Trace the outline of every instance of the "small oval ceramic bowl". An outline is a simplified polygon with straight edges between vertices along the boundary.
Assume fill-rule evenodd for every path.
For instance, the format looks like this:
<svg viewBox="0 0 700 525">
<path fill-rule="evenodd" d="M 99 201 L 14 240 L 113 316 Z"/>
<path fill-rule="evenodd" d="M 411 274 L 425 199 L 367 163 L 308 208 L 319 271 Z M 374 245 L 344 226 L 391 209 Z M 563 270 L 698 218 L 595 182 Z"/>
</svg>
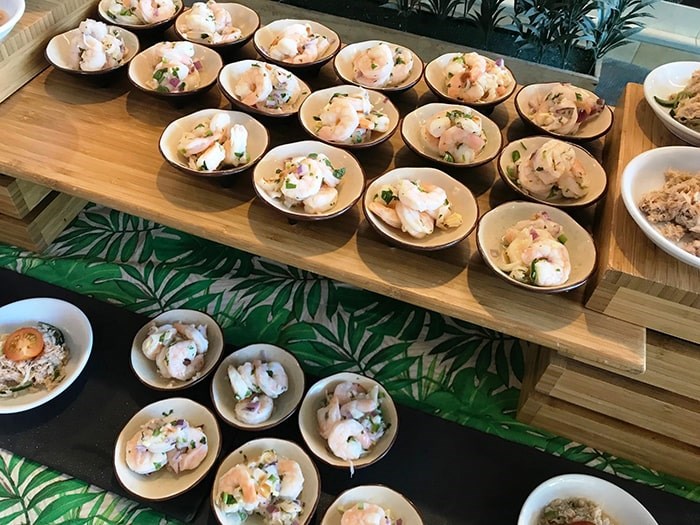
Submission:
<svg viewBox="0 0 700 525">
<path fill-rule="evenodd" d="M 305 388 L 304 373 L 297 359 L 289 352 L 279 347 L 268 344 L 253 344 L 235 351 L 222 360 L 213 377 L 211 388 L 211 397 L 215 408 L 220 417 L 230 425 L 243 430 L 262 430 L 274 427 L 289 418 L 298 407 L 302 400 Z M 264 362 L 279 362 L 285 370 L 288 381 L 288 390 L 279 397 L 273 400 L 274 406 L 270 419 L 258 424 L 249 424 L 238 419 L 235 412 L 235 407 L 237 400 L 228 377 L 228 369 L 230 365 L 235 367 L 257 360 Z"/>
<path fill-rule="evenodd" d="M 162 313 L 150 321 L 139 330 L 133 340 L 131 351 L 131 366 L 137 377 L 144 384 L 156 390 L 167 391 L 173 391 L 188 388 L 202 380 L 214 370 L 223 352 L 224 340 L 222 331 L 217 322 L 207 314 L 196 310 L 182 309 L 174 309 Z M 149 329 L 153 326 L 176 323 L 200 325 L 206 325 L 207 329 L 206 336 L 210 345 L 205 355 L 205 366 L 192 379 L 185 381 L 169 378 L 164 378 L 158 371 L 156 363 L 145 356 L 141 349 Z"/>
<path fill-rule="evenodd" d="M 159 142 L 159 150 L 166 161 L 175 168 L 191 175 L 207 177 L 219 177 L 231 175 L 253 167 L 265 153 L 269 143 L 269 136 L 266 128 L 251 116 L 241 112 L 215 109 L 204 109 L 173 121 L 167 126 L 161 135 Z M 183 134 L 191 131 L 200 123 L 218 113 L 225 113 L 229 115 L 232 125 L 236 124 L 243 125 L 248 132 L 247 151 L 250 159 L 247 163 L 233 167 L 225 167 L 215 170 L 197 170 L 190 167 L 186 158 L 178 149 L 178 144 Z"/>
<path fill-rule="evenodd" d="M 302 103 L 311 92 L 310 87 L 295 75 L 283 68 L 257 60 L 244 60 L 228 64 L 219 72 L 218 81 L 220 89 L 233 106 L 247 112 L 270 117 L 288 117 L 297 113 Z M 245 104 L 235 93 L 236 85 L 243 74 L 252 67 L 260 67 L 272 72 L 280 72 L 286 75 L 290 75 L 295 78 L 298 84 L 298 95 L 290 103 L 278 108 L 268 108 L 263 102 L 252 105 Z"/>
<path fill-rule="evenodd" d="M 135 21 L 127 21 L 109 12 L 110 5 L 115 4 L 115 0 L 101 0 L 98 4 L 98 15 L 104 22 L 116 25 L 132 31 L 137 34 L 150 35 L 164 31 L 170 27 L 175 21 L 184 8 L 184 3 L 180 0 L 173 0 L 176 7 L 174 14 L 166 19 L 153 23 L 135 23 Z"/>
<path fill-rule="evenodd" d="M 423 62 L 417 54 L 404 46 L 399 45 L 379 40 L 372 40 L 347 45 L 340 50 L 334 59 L 333 66 L 338 77 L 345 82 L 388 94 L 404 92 L 411 88 L 420 81 L 423 74 L 424 65 Z M 381 43 L 387 44 L 392 48 L 401 47 L 409 52 L 412 57 L 412 67 L 407 78 L 396 84 L 389 84 L 374 86 L 356 79 L 356 74 L 354 66 L 354 61 L 358 54 L 363 52 Z"/>
<path fill-rule="evenodd" d="M 368 187 L 363 197 L 363 211 L 369 223 L 377 233 L 391 244 L 410 249 L 425 251 L 432 251 L 446 248 L 460 242 L 468 236 L 474 228 L 479 215 L 477 202 L 470 190 L 465 186 L 442 171 L 434 168 L 421 167 L 417 168 L 408 167 L 394 169 L 375 179 Z M 460 226 L 443 230 L 436 228 L 431 234 L 419 239 L 399 229 L 391 227 L 369 209 L 369 205 L 374 199 L 382 186 L 386 184 L 394 185 L 401 179 L 419 180 L 440 187 L 445 191 L 455 213 L 461 214 L 463 220 Z"/>
<path fill-rule="evenodd" d="M 667 129 L 677 137 L 691 145 L 700 146 L 700 131 L 696 131 L 682 124 L 669 114 L 672 108 L 661 105 L 657 100 L 667 100 L 677 93 L 681 91 L 689 84 L 692 74 L 700 69 L 700 61 L 686 61 L 682 62 L 674 62 L 662 65 L 654 69 L 646 77 L 644 83 L 644 93 L 646 101 Z"/>
<path fill-rule="evenodd" d="M 195 51 L 194 60 L 201 64 L 200 75 L 200 83 L 196 88 L 180 92 L 162 92 L 150 86 L 150 82 L 153 78 L 156 62 L 156 53 L 154 45 L 136 55 L 130 63 L 128 73 L 129 79 L 134 86 L 145 93 L 158 97 L 169 99 L 191 96 L 205 92 L 213 86 L 223 65 L 220 55 L 215 51 L 205 46 L 198 44 L 193 44 Z"/>
<path fill-rule="evenodd" d="M 321 521 L 321 525 L 341 525 L 342 513 L 358 504 L 373 504 L 381 507 L 389 516 L 393 523 L 399 520 L 406 525 L 423 525 L 422 517 L 415 506 L 404 496 L 398 492 L 382 485 L 365 485 L 352 488 L 341 493 L 329 507 Z"/>
<path fill-rule="evenodd" d="M 410 149 L 420 156 L 449 168 L 470 168 L 479 166 L 489 162 L 496 158 L 501 150 L 503 141 L 500 129 L 494 122 L 477 111 L 467 106 L 441 103 L 430 103 L 416 109 L 404 117 L 401 127 L 401 135 L 404 142 Z M 432 116 L 443 111 L 459 111 L 478 116 L 481 120 L 483 130 L 486 137 L 486 144 L 483 150 L 477 154 L 470 163 L 448 162 L 428 148 L 421 135 L 421 129 Z"/>
<path fill-rule="evenodd" d="M 231 3 L 217 2 L 224 10 L 228 11 L 233 22 L 233 26 L 239 29 L 241 33 L 238 39 L 232 41 L 213 43 L 209 35 L 196 31 L 189 30 L 187 21 L 188 19 L 189 8 L 183 11 L 176 19 L 174 28 L 176 33 L 181 39 L 207 46 L 217 50 L 231 50 L 239 48 L 246 44 L 253 36 L 255 32 L 260 26 L 260 20 L 258 14 L 252 9 L 239 3 Z"/>
<path fill-rule="evenodd" d="M 607 176 L 604 169 L 596 159 L 586 150 L 578 145 L 543 136 L 534 136 L 525 138 L 509 143 L 502 151 L 497 162 L 499 173 L 503 181 L 514 190 L 529 200 L 561 208 L 569 208 L 590 206 L 604 196 L 607 185 Z M 518 165 L 535 153 L 541 146 L 550 141 L 562 142 L 573 148 L 577 159 L 581 164 L 588 178 L 588 192 L 580 198 L 566 198 L 559 192 L 554 196 L 543 198 L 530 194 L 518 181 Z"/>
<path fill-rule="evenodd" d="M 377 145 L 389 139 L 397 129 L 400 119 L 400 115 L 396 107 L 384 94 L 353 85 L 341 85 L 313 92 L 302 104 L 299 111 L 299 120 L 306 132 L 316 139 L 326 143 L 349 149 L 362 149 Z M 346 141 L 335 141 L 325 140 L 317 135 L 317 125 L 323 109 L 334 96 L 344 96 L 367 92 L 374 111 L 387 115 L 389 119 L 389 130 L 381 133 L 373 132 L 366 142 L 353 142 L 350 138 Z"/>
<path fill-rule="evenodd" d="M 309 20 L 285 19 L 280 19 L 272 22 L 262 27 L 255 32 L 253 39 L 253 44 L 257 52 L 267 61 L 278 65 L 288 69 L 297 70 L 318 68 L 332 59 L 338 52 L 341 46 L 341 40 L 337 33 L 320 23 Z M 270 48 L 277 37 L 289 26 L 295 24 L 308 24 L 313 34 L 325 37 L 329 43 L 328 47 L 317 59 L 310 62 L 294 63 L 283 60 L 276 59 L 270 55 Z"/>
<path fill-rule="evenodd" d="M 26 4 L 24 0 L 0 0 L 0 9 L 4 14 L 6 16 L 0 16 L 0 43 L 7 37 L 24 14 L 26 8 Z"/>
<path fill-rule="evenodd" d="M 428 87 L 438 98 L 451 103 L 469 106 L 484 111 L 488 111 L 497 105 L 508 99 L 513 93 L 517 87 L 517 83 L 510 69 L 504 66 L 510 74 L 512 81 L 507 87 L 507 91 L 495 98 L 484 101 L 467 101 L 452 97 L 447 94 L 446 83 L 447 77 L 445 71 L 450 62 L 465 53 L 454 52 L 441 55 L 427 64 L 425 71 L 425 80 Z M 483 57 L 490 62 L 496 62 L 487 57 Z"/>
<path fill-rule="evenodd" d="M 217 521 L 222 525 L 237 525 L 241 523 L 238 516 L 229 515 L 223 512 L 218 503 L 220 499 L 219 481 L 223 475 L 238 464 L 245 464 L 257 457 L 267 450 L 273 450 L 281 457 L 296 461 L 300 466 L 304 481 L 302 492 L 299 497 L 303 510 L 299 518 L 298 525 L 310 525 L 321 496 L 321 484 L 320 475 L 316 466 L 307 453 L 298 445 L 290 441 L 274 438 L 263 438 L 250 441 L 230 453 L 221 463 L 217 471 L 212 489 L 210 501 Z M 254 513 L 245 520 L 245 525 L 262 525 L 266 523 L 260 515 Z"/>
<path fill-rule="evenodd" d="M 299 425 L 302 436 L 307 446 L 315 456 L 331 466 L 342 468 L 358 469 L 374 464 L 387 454 L 396 439 L 398 428 L 398 414 L 392 398 L 380 383 L 368 377 L 353 373 L 343 372 L 324 378 L 312 385 L 303 400 L 299 412 Z M 385 433 L 367 454 L 352 462 L 338 458 L 330 450 L 325 439 L 320 435 L 318 426 L 317 411 L 325 405 L 326 393 L 332 393 L 337 385 L 344 382 L 351 382 L 358 383 L 369 392 L 374 386 L 378 386 L 383 416 L 389 426 Z"/>
<path fill-rule="evenodd" d="M 540 84 L 532 84 L 522 87 L 516 95 L 514 102 L 515 107 L 522 121 L 544 134 L 564 140 L 582 142 L 591 141 L 606 135 L 612 127 L 613 123 L 613 113 L 610 107 L 606 105 L 600 114 L 583 122 L 575 133 L 567 135 L 550 131 L 534 123 L 531 117 L 532 111 L 529 104 L 533 100 L 541 100 L 556 86 L 561 83 L 544 83 Z M 593 93 L 582 88 L 575 89 L 597 96 Z"/>
<path fill-rule="evenodd" d="M 120 63 L 114 67 L 93 71 L 84 71 L 80 69 L 73 63 L 71 55 L 71 42 L 74 36 L 80 33 L 80 29 L 76 28 L 55 36 L 50 40 L 45 50 L 45 55 L 50 64 L 55 68 L 70 74 L 89 76 L 101 76 L 112 73 L 120 69 L 129 64 L 134 57 L 138 54 L 140 47 L 138 37 L 133 33 L 125 29 L 107 25 L 109 31 L 118 31 L 125 44 L 126 52 Z"/>
<path fill-rule="evenodd" d="M 517 525 L 537 525 L 540 521 L 540 516 L 544 508 L 554 499 L 584 498 L 594 502 L 602 508 L 603 512 L 609 516 L 614 523 L 632 523 L 636 525 L 658 525 L 656 521 L 640 502 L 627 492 L 614 484 L 593 476 L 578 474 L 567 474 L 554 477 L 542 483 L 531 492 L 521 509 L 518 520 Z"/>
<path fill-rule="evenodd" d="M 498 276 L 517 286 L 534 292 L 545 293 L 556 293 L 568 291 L 583 285 L 594 271 L 596 263 L 596 248 L 591 235 L 563 210 L 544 204 L 521 201 L 511 201 L 496 207 L 483 215 L 479 221 L 477 228 L 477 247 L 484 261 Z M 507 229 L 513 226 L 519 221 L 531 219 L 536 213 L 546 211 L 551 219 L 562 226 L 566 240 L 565 245 L 568 250 L 571 263 L 571 272 L 568 280 L 562 284 L 554 286 L 538 286 L 518 281 L 500 269 L 503 259 L 504 249 L 501 241 Z"/>
<path fill-rule="evenodd" d="M 215 416 L 208 408 L 187 398 L 172 398 L 159 401 L 146 406 L 134 415 L 126 424 L 117 438 L 114 451 L 114 465 L 117 481 L 130 493 L 148 501 L 162 501 L 174 498 L 186 492 L 202 481 L 215 464 L 221 449 L 221 433 Z M 126 444 L 150 419 L 169 417 L 175 419 L 185 419 L 192 427 L 201 427 L 207 438 L 208 451 L 206 457 L 197 468 L 176 474 L 167 467 L 147 475 L 138 474 L 130 469 L 126 460 Z"/>
<path fill-rule="evenodd" d="M 328 219 L 339 216 L 355 205 L 361 196 L 364 189 L 365 178 L 364 173 L 357 159 L 349 153 L 339 148 L 316 141 L 302 141 L 282 145 L 272 149 L 263 157 L 254 170 L 253 181 L 256 194 L 267 204 L 279 211 L 291 220 L 311 221 Z M 260 183 L 263 178 L 274 173 L 277 169 L 282 169 L 286 160 L 294 157 L 308 155 L 314 153 L 321 153 L 327 156 L 335 169 L 345 168 L 345 172 L 340 183 L 337 187 L 338 193 L 338 201 L 329 211 L 319 214 L 306 213 L 302 207 L 287 208 L 280 199 L 272 197 L 265 192 Z"/>
<path fill-rule="evenodd" d="M 639 203 L 644 195 L 649 192 L 662 189 L 665 182 L 665 173 L 669 168 L 694 173 L 700 178 L 700 148 L 685 146 L 671 146 L 656 148 L 642 153 L 631 160 L 623 170 L 621 181 L 621 196 L 629 214 L 648 238 L 658 247 L 668 254 L 680 261 L 700 269 L 700 258 L 686 251 L 675 242 L 665 237 L 645 216 L 639 208 Z M 649 253 L 649 257 L 653 257 L 653 253 Z"/>
</svg>

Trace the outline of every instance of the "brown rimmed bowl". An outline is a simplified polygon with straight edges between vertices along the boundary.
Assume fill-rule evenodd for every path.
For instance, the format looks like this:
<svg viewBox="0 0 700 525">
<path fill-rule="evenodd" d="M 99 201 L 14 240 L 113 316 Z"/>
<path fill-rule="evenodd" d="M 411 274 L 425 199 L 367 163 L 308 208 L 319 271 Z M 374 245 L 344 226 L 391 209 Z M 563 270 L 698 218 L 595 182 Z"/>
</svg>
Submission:
<svg viewBox="0 0 700 525">
<path fill-rule="evenodd" d="M 423 520 L 417 508 L 404 496 L 398 492 L 383 485 L 362 485 L 347 490 L 340 494 L 328 508 L 322 520 L 320 525 L 340 525 L 343 512 L 358 504 L 374 504 L 380 506 L 391 516 L 392 522 L 401 518 L 402 523 L 414 525 L 423 525 Z"/>
<path fill-rule="evenodd" d="M 170 17 L 161 21 L 153 23 L 133 23 L 117 20 L 108 10 L 111 0 L 101 0 L 98 4 L 98 16 L 106 23 L 115 25 L 129 30 L 139 35 L 146 36 L 152 36 L 159 32 L 163 32 L 171 26 L 184 8 L 184 4 L 182 0 L 174 0 L 176 7 L 175 13 Z"/>
</svg>

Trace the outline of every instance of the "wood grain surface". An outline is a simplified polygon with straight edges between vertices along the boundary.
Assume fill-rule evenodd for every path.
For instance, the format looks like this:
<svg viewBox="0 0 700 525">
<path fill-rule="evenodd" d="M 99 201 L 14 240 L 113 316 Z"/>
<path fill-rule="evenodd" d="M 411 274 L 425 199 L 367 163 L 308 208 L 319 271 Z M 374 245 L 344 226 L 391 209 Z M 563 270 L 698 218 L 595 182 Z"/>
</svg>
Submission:
<svg viewBox="0 0 700 525">
<path fill-rule="evenodd" d="M 461 244 L 436 253 L 417 253 L 389 246 L 370 229 L 358 205 L 343 216 L 329 221 L 292 224 L 253 195 L 250 170 L 222 182 L 190 176 L 171 168 L 158 153 L 158 139 L 165 126 L 174 119 L 202 108 L 228 106 L 217 88 L 179 107 L 131 88 L 124 75 L 110 86 L 97 86 L 50 68 L 0 105 L 0 125 L 14 132 L 0 144 L 0 172 L 26 179 L 219 242 L 343 281 L 357 286 L 547 346 L 575 359 L 634 372 L 645 370 L 645 329 L 584 308 L 582 290 L 554 296 L 532 293 L 518 289 L 488 271 L 477 252 L 473 234 Z M 429 165 L 406 147 L 397 132 L 390 141 L 356 154 L 369 180 L 394 167 Z M 500 203 L 517 197 L 499 179 L 493 162 L 474 170 L 447 170 L 475 193 L 482 213 Z M 271 146 L 308 138 L 295 118 L 280 120 L 260 119 L 270 130 Z M 490 117 L 501 127 L 507 142 L 528 133 L 509 102 L 498 107 Z M 402 115 L 424 103 L 436 101 L 422 80 L 415 89 L 393 98 Z M 315 90 L 338 82 L 329 64 L 318 74 L 305 78 Z M 226 61 L 253 56 L 252 46 L 248 45 Z M 575 216 L 586 224 L 592 220 L 590 210 Z M 591 145 L 594 154 L 601 155 L 602 142 Z"/>
</svg>

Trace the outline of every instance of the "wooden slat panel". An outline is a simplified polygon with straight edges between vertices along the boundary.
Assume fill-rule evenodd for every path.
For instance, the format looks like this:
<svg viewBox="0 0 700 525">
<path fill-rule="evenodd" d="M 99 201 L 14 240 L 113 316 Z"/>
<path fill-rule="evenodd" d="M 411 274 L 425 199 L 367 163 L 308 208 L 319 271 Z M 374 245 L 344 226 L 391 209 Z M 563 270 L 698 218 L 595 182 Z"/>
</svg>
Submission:
<svg viewBox="0 0 700 525">
<path fill-rule="evenodd" d="M 0 175 L 0 214 L 18 218 L 23 218 L 51 192 L 50 188 L 20 179 L 16 179 Z"/>
</svg>

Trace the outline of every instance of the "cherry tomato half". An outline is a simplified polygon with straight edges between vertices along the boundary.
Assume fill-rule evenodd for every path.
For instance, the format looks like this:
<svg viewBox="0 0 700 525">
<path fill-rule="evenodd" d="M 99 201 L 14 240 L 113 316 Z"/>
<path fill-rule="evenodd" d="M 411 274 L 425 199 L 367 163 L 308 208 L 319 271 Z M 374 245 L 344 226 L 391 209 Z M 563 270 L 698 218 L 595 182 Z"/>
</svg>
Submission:
<svg viewBox="0 0 700 525">
<path fill-rule="evenodd" d="M 37 329 L 30 327 L 24 327 L 16 330 L 9 335 L 5 341 L 3 348 L 4 353 L 8 359 L 15 361 L 20 361 L 34 358 L 42 352 L 44 347 L 44 342 L 42 334 Z"/>
</svg>

